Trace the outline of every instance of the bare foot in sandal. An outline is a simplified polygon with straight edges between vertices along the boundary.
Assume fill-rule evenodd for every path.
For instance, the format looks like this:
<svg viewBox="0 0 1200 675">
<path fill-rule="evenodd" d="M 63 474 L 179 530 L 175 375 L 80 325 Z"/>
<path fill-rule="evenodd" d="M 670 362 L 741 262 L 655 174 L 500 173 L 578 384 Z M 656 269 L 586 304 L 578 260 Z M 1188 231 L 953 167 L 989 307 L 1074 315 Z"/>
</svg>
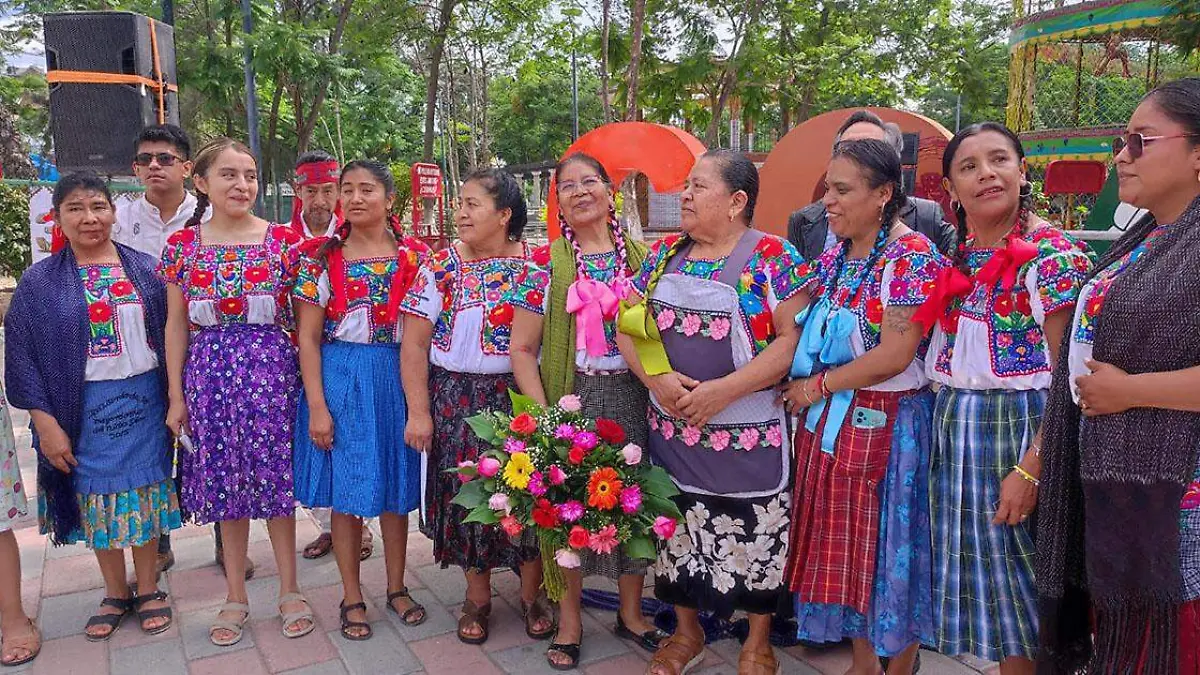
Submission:
<svg viewBox="0 0 1200 675">
<path fill-rule="evenodd" d="M 406 586 L 397 591 L 388 593 L 387 600 L 389 608 L 398 615 L 403 623 L 408 626 L 418 626 L 425 622 L 427 615 L 425 608 L 413 599 Z"/>
<path fill-rule="evenodd" d="M 29 618 L 23 617 L 21 621 L 13 626 L 4 626 L 0 643 L 0 665 L 7 667 L 12 667 L 28 663 L 37 657 L 41 649 L 42 640 L 40 632 Z"/>
<path fill-rule="evenodd" d="M 307 600 L 298 592 L 293 592 L 282 595 L 279 599 L 278 607 L 283 623 L 282 634 L 288 638 L 297 638 L 306 635 L 314 630 L 315 626 L 313 611 Z"/>
</svg>

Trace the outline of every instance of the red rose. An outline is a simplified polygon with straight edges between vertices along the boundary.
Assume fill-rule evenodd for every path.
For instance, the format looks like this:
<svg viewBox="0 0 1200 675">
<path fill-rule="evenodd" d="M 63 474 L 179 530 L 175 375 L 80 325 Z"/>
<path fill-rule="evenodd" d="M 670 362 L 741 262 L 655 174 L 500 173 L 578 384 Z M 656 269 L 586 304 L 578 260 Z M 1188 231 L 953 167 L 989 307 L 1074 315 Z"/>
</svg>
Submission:
<svg viewBox="0 0 1200 675">
<path fill-rule="evenodd" d="M 261 283 L 267 280 L 269 275 L 267 269 L 262 267 L 252 267 L 245 270 L 244 275 L 246 280 L 252 283 Z"/>
<path fill-rule="evenodd" d="M 120 280 L 113 283 L 110 288 L 111 294 L 115 296 L 124 296 L 133 293 L 134 287 L 128 280 Z"/>
<path fill-rule="evenodd" d="M 541 291 L 531 290 L 526 295 L 526 302 L 533 306 L 541 306 L 544 299 L 544 295 Z"/>
<path fill-rule="evenodd" d="M 867 306 L 866 317 L 871 324 L 878 324 L 882 321 L 883 315 L 883 304 L 880 298 L 876 298 L 869 301 Z"/>
<path fill-rule="evenodd" d="M 996 297 L 994 304 L 994 309 L 997 314 L 1002 317 L 1006 317 L 1010 316 L 1014 308 L 1014 303 L 1011 295 L 1007 294 Z"/>
<path fill-rule="evenodd" d="M 92 323 L 104 323 L 109 321 L 112 317 L 113 312 L 112 307 L 109 303 L 102 301 L 98 301 L 89 305 L 88 310 L 89 318 Z"/>
<path fill-rule="evenodd" d="M 218 304 L 218 308 L 221 313 L 228 315 L 238 315 L 242 313 L 245 306 L 245 301 L 241 298 L 223 298 Z"/>
<path fill-rule="evenodd" d="M 587 453 L 584 449 L 578 446 L 573 446 L 568 453 L 568 462 L 573 465 L 580 465 L 584 460 Z"/>
<path fill-rule="evenodd" d="M 580 549 L 584 548 L 588 545 L 590 538 L 589 532 L 581 526 L 574 526 L 570 531 L 568 541 L 569 546 L 574 549 Z"/>
<path fill-rule="evenodd" d="M 214 277 L 213 272 L 206 270 L 194 270 L 190 276 L 190 282 L 192 286 L 205 287 L 209 286 L 213 283 Z"/>
<path fill-rule="evenodd" d="M 596 432 L 599 437 L 607 443 L 614 445 L 618 445 L 623 444 L 626 439 L 626 434 L 621 425 L 612 420 L 604 418 L 598 418 L 596 421 Z"/>
<path fill-rule="evenodd" d="M 521 413 L 512 420 L 509 426 L 510 431 L 518 435 L 527 436 L 533 434 L 537 427 L 537 422 L 529 413 Z"/>
<path fill-rule="evenodd" d="M 514 310 L 510 303 L 503 303 L 495 307 L 489 312 L 488 319 L 493 326 L 502 326 L 511 325 L 514 317 Z"/>
<path fill-rule="evenodd" d="M 542 498 L 537 500 L 532 513 L 532 517 L 536 525 L 542 528 L 547 529 L 553 528 L 559 525 L 559 520 L 556 509 L 547 499 Z"/>
<path fill-rule="evenodd" d="M 346 288 L 348 300 L 354 300 L 366 297 L 369 291 L 367 284 L 359 280 L 353 280 L 348 283 Z"/>
</svg>

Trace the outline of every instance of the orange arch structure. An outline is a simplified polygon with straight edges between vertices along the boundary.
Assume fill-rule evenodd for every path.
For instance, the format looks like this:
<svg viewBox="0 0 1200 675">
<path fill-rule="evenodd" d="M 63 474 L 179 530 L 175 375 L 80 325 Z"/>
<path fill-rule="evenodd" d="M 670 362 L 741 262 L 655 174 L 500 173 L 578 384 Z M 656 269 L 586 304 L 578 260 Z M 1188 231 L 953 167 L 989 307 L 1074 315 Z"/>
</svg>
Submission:
<svg viewBox="0 0 1200 675">
<path fill-rule="evenodd" d="M 786 238 L 788 219 L 791 213 L 820 198 L 824 191 L 823 180 L 837 130 L 852 113 L 863 108 L 849 108 L 828 112 L 813 118 L 794 128 L 779 141 L 760 169 L 760 191 L 754 220 L 756 228 Z M 885 121 L 897 123 L 903 132 L 919 134 L 914 195 L 940 202 L 949 216 L 949 198 L 941 186 L 941 157 L 952 133 L 934 120 L 913 113 L 887 108 L 866 108 Z"/>
<path fill-rule="evenodd" d="M 681 188 L 695 161 L 706 149 L 705 145 L 694 136 L 676 127 L 642 122 L 617 122 L 604 125 L 585 134 L 569 147 L 562 157 L 578 152 L 586 153 L 600 161 L 616 185 L 620 185 L 630 173 L 639 172 L 645 175 L 657 192 L 671 192 Z M 551 241 L 559 236 L 557 195 L 555 182 L 552 176 L 547 201 L 547 232 Z"/>
</svg>

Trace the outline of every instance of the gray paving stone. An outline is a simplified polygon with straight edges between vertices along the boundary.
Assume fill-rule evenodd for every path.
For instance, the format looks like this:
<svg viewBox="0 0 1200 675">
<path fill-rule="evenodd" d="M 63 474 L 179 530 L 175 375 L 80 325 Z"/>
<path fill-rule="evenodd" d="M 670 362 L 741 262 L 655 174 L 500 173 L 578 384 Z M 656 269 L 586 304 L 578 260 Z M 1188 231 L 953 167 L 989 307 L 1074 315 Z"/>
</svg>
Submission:
<svg viewBox="0 0 1200 675">
<path fill-rule="evenodd" d="M 347 671 L 341 661 L 335 660 L 282 672 L 278 675 L 347 675 Z"/>
<path fill-rule="evenodd" d="M 449 606 L 457 606 L 461 605 L 465 596 L 467 585 L 465 578 L 461 569 L 453 566 L 442 570 L 439 565 L 434 564 L 418 568 L 414 571 L 426 587 L 437 599 L 441 604 Z"/>
<path fill-rule="evenodd" d="M 393 629 L 388 621 L 376 621 L 371 624 L 374 631 L 373 638 L 363 641 L 351 641 L 344 638 L 339 631 L 328 632 L 328 637 L 338 650 L 350 675 L 375 675 L 381 673 L 387 673 L 397 675 L 406 675 L 420 671 L 423 667 L 419 660 L 408 648 Z"/>
<path fill-rule="evenodd" d="M 38 619 L 45 641 L 82 633 L 89 617 L 98 610 L 103 594 L 102 590 L 89 590 L 80 592 L 43 598 Z M 121 629 L 133 628 L 132 624 Z"/>
<path fill-rule="evenodd" d="M 741 649 L 741 643 L 736 640 L 727 638 L 707 645 L 709 649 L 717 654 L 729 664 L 733 664 L 728 672 L 735 673 Z M 786 673 L 794 675 L 820 675 L 820 671 L 802 663 L 782 650 L 777 648 L 774 651 L 776 657 L 779 661 L 782 673 Z M 711 669 L 707 669 L 699 672 L 708 674 Z M 712 675 L 723 671 L 715 670 Z"/>
<path fill-rule="evenodd" d="M 170 572 L 192 570 L 214 564 L 214 538 L 208 535 L 183 538 L 173 538 L 171 546 L 176 559 L 175 565 L 171 568 Z"/>
<path fill-rule="evenodd" d="M 209 636 L 209 631 L 217 613 L 215 607 L 192 612 L 184 613 L 176 619 L 180 622 L 180 628 L 184 651 L 189 661 L 255 647 L 251 623 L 247 623 L 242 639 L 239 643 L 228 647 L 220 647 L 213 644 Z"/>
<path fill-rule="evenodd" d="M 457 619 L 428 590 L 412 590 L 413 599 L 425 607 L 427 618 L 425 622 L 418 626 L 407 626 L 396 613 L 387 609 L 386 595 L 371 599 L 373 603 L 394 627 L 404 642 L 409 643 L 454 631 L 457 627 Z"/>
<path fill-rule="evenodd" d="M 332 553 L 322 558 L 315 560 L 307 560 L 298 556 L 297 567 L 297 578 L 301 589 L 322 587 L 341 583 L 341 577 Z"/>
<path fill-rule="evenodd" d="M 83 543 L 63 546 L 54 546 L 47 544 L 46 558 L 52 560 L 85 555 L 93 555 L 91 551 L 87 549 Z"/>
<path fill-rule="evenodd" d="M 122 649 L 112 650 L 110 654 L 111 673 L 118 675 L 137 673 L 152 673 L 156 675 L 187 675 L 188 671 L 182 647 L 178 640 L 171 640 Z"/>
</svg>

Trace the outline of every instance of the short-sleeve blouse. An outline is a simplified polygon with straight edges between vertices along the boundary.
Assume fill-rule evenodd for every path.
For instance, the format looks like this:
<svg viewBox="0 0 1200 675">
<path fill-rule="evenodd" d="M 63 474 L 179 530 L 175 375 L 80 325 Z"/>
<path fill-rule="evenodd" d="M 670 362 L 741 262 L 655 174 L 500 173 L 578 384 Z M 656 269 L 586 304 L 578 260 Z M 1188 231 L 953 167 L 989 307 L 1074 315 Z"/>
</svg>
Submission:
<svg viewBox="0 0 1200 675">
<path fill-rule="evenodd" d="M 403 332 L 399 312 L 393 317 L 389 317 L 389 305 L 394 277 L 400 268 L 401 257 L 374 257 L 345 261 L 346 275 L 346 311 L 339 315 L 330 310 L 331 286 L 327 260 L 318 260 L 302 255 L 297 266 L 297 280 L 291 295 L 295 300 L 326 308 L 323 339 L 363 344 L 399 344 Z M 422 258 L 418 252 L 406 247 L 402 253 L 406 268 L 416 271 Z"/>
<path fill-rule="evenodd" d="M 149 341 L 143 304 L 135 286 L 126 276 L 121 265 L 117 264 L 87 264 L 78 266 L 89 320 L 85 381 L 116 380 L 123 379 L 151 371 L 158 366 L 157 357 Z"/>
<path fill-rule="evenodd" d="M 531 248 L 524 243 L 520 257 L 493 257 L 476 260 L 464 260 L 453 245 L 427 257 L 411 286 L 400 309 L 405 313 L 422 318 L 434 323 L 430 359 L 432 365 L 455 372 L 483 374 L 511 373 L 510 346 L 514 310 L 510 300 L 516 278 L 524 272 L 531 255 Z"/>
<path fill-rule="evenodd" d="M 1049 388 L 1053 364 L 1043 327 L 1047 316 L 1075 305 L 1081 287 L 1092 266 L 1092 255 L 1087 247 L 1051 225 L 1043 225 L 1023 237 L 1037 248 L 1037 255 L 1018 270 L 1016 284 L 1007 293 L 1001 289 L 1001 280 L 990 286 L 978 281 L 964 299 L 956 300 L 951 309 L 955 329 L 950 333 L 939 324 L 934 330 L 926 363 L 927 373 L 932 380 L 944 385 L 966 390 L 1040 390 Z M 966 260 L 972 279 L 999 249 L 968 247 Z"/>
<path fill-rule="evenodd" d="M 290 227 L 271 224 L 267 229 L 262 242 L 249 244 L 205 244 L 202 240 L 202 225 L 185 228 L 169 236 L 158 271 L 165 281 L 180 286 L 188 305 L 188 314 L 192 330 L 236 324 L 277 325 L 288 329 L 291 323 L 288 296 L 295 279 L 295 246 L 301 240 Z"/>
</svg>

